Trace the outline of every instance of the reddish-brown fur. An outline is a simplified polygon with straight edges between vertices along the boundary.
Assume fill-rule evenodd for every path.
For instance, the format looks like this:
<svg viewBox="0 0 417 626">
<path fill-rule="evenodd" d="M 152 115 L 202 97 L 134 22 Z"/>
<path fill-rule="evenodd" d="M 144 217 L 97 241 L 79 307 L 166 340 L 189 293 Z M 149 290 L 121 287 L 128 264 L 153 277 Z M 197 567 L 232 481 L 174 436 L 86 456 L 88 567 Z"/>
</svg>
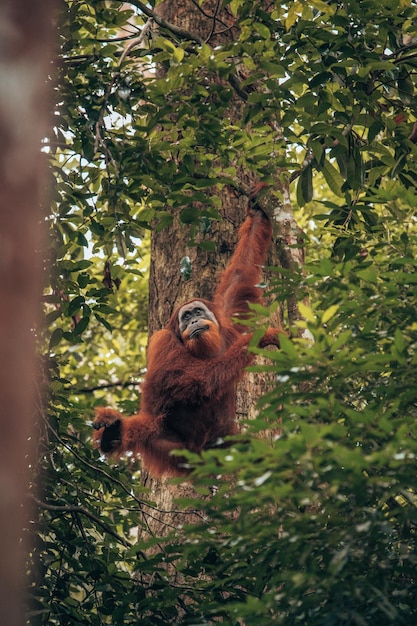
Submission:
<svg viewBox="0 0 417 626">
<path fill-rule="evenodd" d="M 151 338 L 148 350 L 148 370 L 142 389 L 140 414 L 125 418 L 110 408 L 97 408 L 94 424 L 96 430 L 95 437 L 103 452 L 119 455 L 128 450 L 141 454 L 144 465 L 153 475 L 187 475 L 188 471 L 181 456 L 171 456 L 172 450 L 185 449 L 198 453 L 221 442 L 224 437 L 238 432 L 235 420 L 236 386 L 253 357 L 246 351 L 252 334 L 246 332 L 246 327 L 232 321 L 231 317 L 248 315 L 248 302 L 260 302 L 261 289 L 257 287 L 271 238 L 271 227 L 268 219 L 261 210 L 252 209 L 240 229 L 238 244 L 228 267 L 222 275 L 212 302 L 199 298 L 214 314 L 219 326 L 210 321 L 208 330 L 195 339 L 189 339 L 186 329 L 182 337 L 179 330 L 178 308 L 173 314 L 165 329 L 156 332 Z M 269 329 L 260 345 L 279 344 L 278 335 L 282 329 Z"/>
</svg>

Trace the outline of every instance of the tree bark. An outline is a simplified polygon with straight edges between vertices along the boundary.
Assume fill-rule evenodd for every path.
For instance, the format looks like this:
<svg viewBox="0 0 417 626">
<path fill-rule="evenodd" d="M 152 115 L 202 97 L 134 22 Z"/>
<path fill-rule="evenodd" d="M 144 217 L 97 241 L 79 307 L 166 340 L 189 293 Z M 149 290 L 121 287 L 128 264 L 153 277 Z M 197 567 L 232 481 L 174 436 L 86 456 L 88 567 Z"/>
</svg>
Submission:
<svg viewBox="0 0 417 626">
<path fill-rule="evenodd" d="M 23 528 L 27 522 L 27 512 L 24 506 L 28 485 L 29 457 L 29 438 L 33 421 L 36 372 L 34 329 L 39 318 L 41 287 L 41 222 L 40 207 L 44 181 L 45 165 L 41 156 L 41 139 L 45 134 L 49 106 L 46 85 L 51 53 L 50 47 L 52 30 L 50 1 L 46 0 L 37 1 L 35 9 L 32 0 L 5 0 L 2 4 L 0 63 L 0 176 L 1 184 L 0 207 L 0 264 L 2 280 L 0 316 L 0 540 L 0 614 L 2 623 L 11 626 L 23 625 L 24 603 L 22 589 L 25 555 L 22 543 Z"/>
<path fill-rule="evenodd" d="M 175 214 L 173 225 L 159 232 L 154 232 L 152 237 L 149 300 L 149 330 L 151 334 L 165 325 L 174 309 L 183 302 L 194 297 L 212 298 L 218 278 L 230 258 L 236 243 L 238 230 L 245 217 L 248 197 L 228 187 L 219 192 L 222 204 L 222 222 L 213 224 L 210 238 L 217 243 L 216 252 L 208 252 L 197 247 L 186 246 L 189 236 L 188 227 L 180 224 Z M 214 0 L 204 2 L 200 10 L 189 0 L 170 0 L 158 6 L 158 14 L 167 21 L 188 31 L 214 46 L 230 41 L 236 34 L 232 15 L 223 10 L 217 11 L 219 3 Z M 175 486 L 164 480 L 156 480 L 143 472 L 143 484 L 150 489 L 150 495 L 160 513 L 153 512 L 152 519 L 148 520 L 146 530 L 140 530 L 141 538 L 148 535 L 163 536 L 174 528 L 180 528 L 186 523 L 192 522 L 195 512 L 177 511 L 173 503 L 176 498 L 189 496 L 194 492 L 188 482 Z M 239 420 L 254 417 L 256 400 L 266 388 L 267 375 L 248 374 L 238 389 L 237 412 Z M 231 102 L 228 116 L 233 120 L 239 120 L 243 114 L 244 102 L 237 93 Z M 179 269 L 181 260 L 185 255 L 189 255 L 193 271 L 191 279 L 186 282 L 181 276 Z M 257 181 L 251 173 L 240 170 L 240 188 L 247 189 Z M 272 247 L 268 264 L 279 267 L 278 247 Z M 280 202 L 274 197 L 275 218 L 280 215 Z M 279 220 L 275 220 L 275 238 L 279 240 Z M 282 320 L 276 319 L 270 324 L 279 324 Z M 216 14 L 216 20 L 206 17 Z M 217 29 L 224 34 L 216 34 Z M 216 27 L 221 23 L 221 28 Z"/>
</svg>

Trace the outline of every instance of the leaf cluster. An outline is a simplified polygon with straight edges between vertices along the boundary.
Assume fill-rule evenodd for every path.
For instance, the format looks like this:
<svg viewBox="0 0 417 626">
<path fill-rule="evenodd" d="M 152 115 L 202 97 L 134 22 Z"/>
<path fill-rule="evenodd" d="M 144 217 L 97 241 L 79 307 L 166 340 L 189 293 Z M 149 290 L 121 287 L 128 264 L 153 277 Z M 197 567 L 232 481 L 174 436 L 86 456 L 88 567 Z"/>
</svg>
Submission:
<svg viewBox="0 0 417 626">
<path fill-rule="evenodd" d="M 214 484 L 215 495 L 202 505 L 208 519 L 187 529 L 187 540 L 179 551 L 186 576 L 200 580 L 199 593 L 205 596 L 195 611 L 234 625 L 238 617 L 249 624 L 364 624 L 411 624 L 415 618 L 415 587 L 417 508 L 415 485 L 415 465 L 417 450 L 415 387 L 417 328 L 413 314 L 415 298 L 416 236 L 404 246 L 404 238 L 398 236 L 390 242 L 382 235 L 372 244 L 373 262 L 360 259 L 339 262 L 329 257 L 310 264 L 305 280 L 316 299 L 314 309 L 299 305 L 314 341 L 282 339 L 281 350 L 268 354 L 276 382 L 261 401 L 259 418 L 248 424 L 247 441 L 237 440 L 230 448 L 207 451 L 203 460 L 190 456 L 201 491 Z M 260 438 L 257 433 L 269 430 L 270 436 Z"/>
</svg>

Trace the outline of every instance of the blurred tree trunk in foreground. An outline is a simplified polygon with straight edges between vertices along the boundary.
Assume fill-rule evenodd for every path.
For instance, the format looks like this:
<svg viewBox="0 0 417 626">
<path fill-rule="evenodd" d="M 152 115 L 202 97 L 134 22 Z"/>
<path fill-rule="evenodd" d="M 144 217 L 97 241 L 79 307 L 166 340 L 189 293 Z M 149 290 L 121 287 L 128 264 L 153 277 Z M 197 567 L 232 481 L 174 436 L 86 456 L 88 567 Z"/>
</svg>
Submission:
<svg viewBox="0 0 417 626">
<path fill-rule="evenodd" d="M 34 4 L 29 0 L 5 0 L 2 4 L 2 15 L 0 23 L 0 140 L 1 147 L 0 164 L 1 195 L 0 200 L 0 263 L 2 282 L 0 316 L 0 510 L 0 612 L 2 625 L 17 626 L 23 624 L 23 612 L 22 575 L 24 571 L 25 550 L 21 543 L 22 530 L 28 518 L 24 503 L 27 487 L 29 440 L 33 413 L 36 375 L 34 336 L 34 327 L 38 320 L 41 288 L 41 261 L 40 257 L 41 227 L 40 204 L 45 172 L 40 150 L 49 110 L 46 85 L 51 53 L 51 5 L 49 0 L 43 0 Z"/>
</svg>

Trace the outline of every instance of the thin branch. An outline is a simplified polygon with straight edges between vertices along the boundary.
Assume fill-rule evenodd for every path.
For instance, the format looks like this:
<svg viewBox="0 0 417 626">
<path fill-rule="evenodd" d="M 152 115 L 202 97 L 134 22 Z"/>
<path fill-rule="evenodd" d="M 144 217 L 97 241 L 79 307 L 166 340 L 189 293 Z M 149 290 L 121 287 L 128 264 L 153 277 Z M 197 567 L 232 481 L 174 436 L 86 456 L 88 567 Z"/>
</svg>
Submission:
<svg viewBox="0 0 417 626">
<path fill-rule="evenodd" d="M 209 35 L 206 39 L 206 43 L 208 43 L 213 35 L 215 29 L 217 18 L 217 14 L 219 10 L 220 2 L 220 0 L 217 0 L 216 5 L 212 19 L 212 23 Z"/>
<path fill-rule="evenodd" d="M 211 14 L 207 13 L 203 8 L 197 1 L 198 0 L 191 0 L 192 3 L 204 17 L 210 20 L 214 20 L 214 21 L 219 23 L 226 27 L 226 30 L 230 30 L 230 26 L 225 22 L 218 17 L 217 18 L 216 12 L 217 14 L 219 4 L 219 0 L 218 1 L 214 16 L 213 14 Z"/>
<path fill-rule="evenodd" d="M 93 471 L 103 476 L 108 480 L 117 485 L 138 504 L 140 509 L 145 515 L 157 519 L 149 513 L 145 513 L 142 508 L 146 506 L 150 509 L 161 514 L 199 515 L 198 510 L 194 510 L 192 509 L 187 511 L 171 509 L 173 510 L 161 509 L 147 501 L 139 499 L 134 493 L 131 487 L 128 488 L 122 481 L 116 478 L 97 465 L 92 464 L 79 454 L 78 454 L 74 448 L 64 441 L 56 429 L 54 429 L 43 413 L 38 407 L 39 414 L 45 422 L 46 426 L 53 434 L 57 441 L 73 455 L 80 462 Z"/>
<path fill-rule="evenodd" d="M 148 33 L 153 23 L 152 19 L 149 19 L 142 29 L 140 35 L 129 44 L 124 50 L 120 58 L 117 66 L 117 70 L 114 74 L 108 86 L 99 112 L 97 121 L 95 125 L 95 131 L 96 129 L 95 137 L 94 152 L 98 152 L 99 145 L 103 145 L 105 152 L 109 154 L 111 160 L 116 172 L 119 170 L 111 154 L 108 150 L 101 135 L 101 130 L 103 126 L 103 122 L 108 100 L 111 94 L 116 81 L 120 78 L 122 64 L 133 48 L 141 44 Z"/>
<path fill-rule="evenodd" d="M 228 80 L 229 83 L 235 91 L 240 98 L 245 102 L 248 100 L 248 95 L 244 89 L 242 89 L 239 81 L 235 75 L 231 73 L 229 73 Z"/>
<path fill-rule="evenodd" d="M 132 547 L 132 544 L 127 541 L 121 536 L 116 533 L 108 524 L 86 509 L 80 506 L 74 505 L 55 505 L 46 503 L 36 498 L 33 494 L 29 493 L 28 497 L 32 499 L 38 507 L 52 512 L 63 513 L 71 513 L 80 514 L 85 516 L 100 526 L 109 534 L 115 538 L 119 542 L 123 544 L 126 548 Z"/>
<path fill-rule="evenodd" d="M 87 55 L 77 55 L 68 57 L 62 56 L 60 60 L 64 63 L 68 65 L 73 64 L 78 64 L 82 62 L 87 62 L 92 63 L 98 60 L 99 60 L 100 56 L 99 54 L 91 54 Z"/>
<path fill-rule="evenodd" d="M 410 45 L 405 45 L 401 47 L 397 50 L 392 53 L 388 54 L 384 54 L 380 57 L 384 60 L 390 60 L 390 59 L 399 57 L 399 60 L 404 61 L 402 60 L 407 60 L 414 57 L 414 55 L 408 55 L 410 56 L 405 55 L 404 57 L 399 56 L 404 52 L 408 52 L 407 51 L 416 49 L 417 45 L 415 44 L 408 44 Z"/>
<path fill-rule="evenodd" d="M 104 383 L 100 385 L 96 385 L 94 386 L 81 388 L 77 390 L 78 389 L 74 389 L 75 393 L 92 393 L 95 391 L 108 389 L 115 388 L 127 388 L 131 386 L 137 386 L 139 382 L 135 381 L 122 381 L 121 380 L 111 383 Z"/>
<path fill-rule="evenodd" d="M 131 33 L 128 35 L 118 37 L 102 38 L 95 38 L 95 42 L 96 41 L 100 43 L 113 43 L 127 41 L 138 38 L 136 37 L 139 35 L 135 32 L 136 33 Z"/>
<path fill-rule="evenodd" d="M 194 34 L 167 21 L 160 16 L 156 12 L 151 9 L 144 3 L 139 0 L 129 0 L 129 3 L 137 8 L 148 17 L 153 19 L 161 28 L 168 30 L 179 38 L 183 40 L 187 40 L 192 41 L 199 44 L 203 44 L 204 40 Z"/>
<path fill-rule="evenodd" d="M 110 481 L 117 485 L 139 505 L 139 507 L 146 506 L 155 509 L 155 507 L 143 500 L 141 500 L 133 493 L 132 489 L 127 487 L 122 481 L 112 476 L 102 468 L 89 462 L 75 451 L 75 449 L 64 441 L 58 432 L 50 423 L 44 415 L 43 411 L 38 411 L 44 421 L 47 429 L 51 431 L 58 442 L 74 456 L 79 461 L 94 472 L 100 474 Z"/>
</svg>

